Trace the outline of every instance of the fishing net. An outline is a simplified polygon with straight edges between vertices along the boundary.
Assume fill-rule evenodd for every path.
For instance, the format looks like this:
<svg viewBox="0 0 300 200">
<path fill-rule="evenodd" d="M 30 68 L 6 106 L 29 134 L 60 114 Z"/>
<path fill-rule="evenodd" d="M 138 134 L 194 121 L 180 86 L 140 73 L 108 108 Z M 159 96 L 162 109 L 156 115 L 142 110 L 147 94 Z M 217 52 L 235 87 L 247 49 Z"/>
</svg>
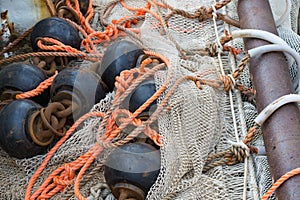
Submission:
<svg viewBox="0 0 300 200">
<path fill-rule="evenodd" d="M 265 155 L 251 155 L 243 162 L 232 165 L 217 165 L 206 170 L 205 166 L 208 158 L 216 153 L 224 151 L 244 139 L 249 129 L 254 126 L 254 120 L 258 113 L 254 101 L 248 101 L 246 97 L 237 90 L 227 92 L 222 89 L 204 85 L 199 89 L 193 81 L 185 80 L 176 88 L 168 102 L 169 110 L 158 117 L 159 133 L 164 137 L 164 145 L 160 148 L 161 156 L 161 167 L 159 176 L 147 195 L 147 199 L 226 199 L 230 200 L 239 199 L 258 199 L 272 186 L 272 180 L 269 170 L 267 159 Z M 167 15 L 167 29 L 150 13 L 146 13 L 145 19 L 140 21 L 136 26 L 140 31 L 140 38 L 126 36 L 126 39 L 131 40 L 146 49 L 160 53 L 170 61 L 170 67 L 166 70 L 160 70 L 155 75 L 155 81 L 157 90 L 163 85 L 166 79 L 170 78 L 167 89 L 158 100 L 158 105 L 162 102 L 166 95 L 180 78 L 189 75 L 194 75 L 209 80 L 216 80 L 220 75 L 232 73 L 240 61 L 242 54 L 236 56 L 229 52 L 224 51 L 218 55 L 218 51 L 213 55 L 206 50 L 223 35 L 225 30 L 232 31 L 238 29 L 220 20 L 209 19 L 199 22 L 198 18 L 191 19 L 178 14 L 168 16 L 170 10 L 153 5 L 150 9 L 165 20 Z M 92 118 L 85 121 L 55 153 L 33 186 L 35 192 L 53 171 L 64 164 L 75 160 L 86 152 L 96 143 L 99 136 L 99 126 L 102 122 L 102 118 Z M 26 159 L 16 159 L 7 155 L 4 151 L 0 150 L 1 161 L 0 166 L 0 199 L 19 199 L 24 198 L 27 185 L 30 179 L 47 155 L 41 155 Z M 103 173 L 103 165 L 111 149 L 106 149 L 97 158 L 85 174 L 81 182 L 80 190 L 82 194 L 90 200 L 103 199 L 114 199 L 105 181 Z M 279 34 L 290 46 L 298 51 L 299 40 L 297 22 L 299 4 L 297 0 L 288 1 L 290 8 L 286 17 L 278 28 Z M 189 13 L 193 13 L 202 6 L 209 8 L 217 2 L 210 0 L 199 1 L 193 0 L 179 1 L 171 0 L 167 2 L 172 8 L 184 10 Z M 91 22 L 94 29 L 99 31 L 104 30 L 100 20 L 111 1 L 105 1 L 93 0 L 95 15 Z M 135 13 L 126 9 L 116 0 L 115 5 L 107 18 L 107 22 L 127 16 L 131 16 Z M 94 106 L 91 111 L 107 112 L 111 106 L 115 93 L 109 93 L 106 97 Z M 74 182 L 51 198 L 55 199 L 76 199 L 73 189 Z M 232 1 L 218 11 L 231 17 L 237 19 L 236 1 Z M 297 64 L 287 55 L 291 78 L 296 89 L 298 85 Z M 240 83 L 247 87 L 252 88 L 249 72 L 247 66 L 239 78 Z M 275 20 L 279 19 L 283 12 L 281 4 L 275 0 L 271 2 Z M 146 6 L 146 1 L 126 0 L 128 6 L 138 8 Z M 251 144 L 255 146 L 264 146 L 260 131 Z M 240 38 L 229 44 L 243 51 L 243 42 Z M 83 67 L 92 66 L 89 61 L 75 62 Z M 105 52 L 106 46 L 96 46 L 100 52 Z M 271 199 L 275 199 L 274 194 Z"/>
</svg>

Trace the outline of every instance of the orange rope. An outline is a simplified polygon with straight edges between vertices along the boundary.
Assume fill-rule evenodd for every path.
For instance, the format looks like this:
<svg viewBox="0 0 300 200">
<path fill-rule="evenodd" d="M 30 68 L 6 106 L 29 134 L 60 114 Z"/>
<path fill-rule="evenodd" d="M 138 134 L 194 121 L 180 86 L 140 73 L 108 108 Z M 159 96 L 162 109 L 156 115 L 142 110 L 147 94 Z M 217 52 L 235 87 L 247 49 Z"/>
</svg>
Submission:
<svg viewBox="0 0 300 200">
<path fill-rule="evenodd" d="M 83 116 L 73 124 L 71 128 L 67 132 L 65 136 L 61 138 L 49 152 L 44 160 L 30 180 L 28 184 L 25 196 L 25 200 L 34 199 L 47 199 L 60 192 L 73 182 L 75 177 L 74 193 L 78 199 L 85 199 L 81 194 L 79 188 L 81 179 L 86 171 L 98 155 L 102 152 L 103 148 L 100 143 L 96 143 L 90 150 L 71 163 L 66 163 L 51 173 L 37 191 L 31 196 L 31 191 L 35 182 L 46 167 L 48 162 L 53 156 L 57 150 L 75 130 L 78 125 L 91 116 L 105 117 L 105 113 L 98 112 L 94 113 L 89 113 Z M 95 51 L 94 44 L 98 44 L 104 41 L 108 41 L 112 38 L 116 38 L 119 34 L 119 30 L 117 29 L 117 25 L 121 25 L 125 28 L 130 28 L 131 24 L 136 24 L 138 20 L 130 20 L 123 23 L 124 19 L 129 19 L 126 17 L 118 20 L 114 20 L 111 24 L 106 27 L 105 31 L 101 32 L 96 32 L 90 27 L 89 22 L 93 16 L 92 1 L 90 1 L 86 19 L 80 11 L 78 0 L 73 1 L 75 8 L 71 5 L 70 0 L 66 0 L 66 5 L 78 15 L 82 28 L 78 26 L 74 26 L 79 30 L 80 30 L 85 38 L 82 42 L 82 45 L 88 52 Z M 156 93 L 137 110 L 133 113 L 116 109 L 116 111 L 126 113 L 128 114 L 128 118 L 124 119 L 120 127 L 116 126 L 114 118 L 119 113 L 115 112 L 110 118 L 106 127 L 106 131 L 101 138 L 103 143 L 111 142 L 129 123 L 138 126 L 144 125 L 142 121 L 136 118 L 139 114 L 162 94 L 165 90 L 167 85 L 168 80 Z M 65 51 L 75 53 L 81 52 L 71 47 L 51 38 L 43 38 L 36 43 L 41 49 L 55 51 Z M 127 80 L 119 85 L 119 95 L 124 92 L 130 85 L 134 78 L 132 74 L 137 71 L 133 70 L 130 72 L 123 72 L 121 73 L 124 77 L 119 78 L 119 80 Z M 149 3 L 143 8 L 133 8 L 129 7 L 121 0 L 121 5 L 132 11 L 137 11 L 135 16 L 145 15 L 147 12 L 153 15 L 160 20 L 158 15 L 150 10 L 151 4 Z M 144 131 L 146 135 L 150 138 L 158 145 L 162 146 L 162 140 L 161 136 L 147 125 Z M 168 66 L 170 65 L 169 61 L 163 56 L 154 52 L 146 52 L 146 54 L 160 58 Z M 140 74 L 146 73 L 145 65 L 149 64 L 150 60 L 148 59 L 142 63 Z M 133 136 L 129 137 L 130 134 L 125 142 L 128 142 Z M 53 45 L 45 45 L 43 42 L 51 43 Z M 119 145 L 125 144 L 124 142 L 120 142 Z M 77 177 L 75 171 L 79 171 Z"/>
<path fill-rule="evenodd" d="M 118 20 L 112 20 L 112 23 L 107 26 L 103 32 L 98 32 L 94 31 L 90 25 L 89 21 L 91 20 L 94 15 L 92 4 L 90 0 L 86 18 L 84 17 L 80 10 L 80 6 L 78 0 L 73 0 L 74 5 L 72 5 L 70 0 L 66 0 L 66 4 L 78 17 L 80 21 L 82 28 L 72 21 L 71 23 L 83 34 L 84 38 L 81 44 L 86 50 L 88 52 L 98 53 L 95 44 L 99 44 L 105 41 L 109 41 L 116 38 L 121 34 L 117 27 L 119 25 L 120 25 L 135 33 L 139 34 L 139 31 L 131 28 L 131 24 L 137 24 L 139 20 L 134 19 L 127 21 L 125 20 L 130 18 L 126 16 Z M 44 50 L 49 51 L 63 51 L 75 53 L 83 53 L 76 49 L 62 43 L 54 39 L 50 38 L 43 38 L 37 42 L 38 47 Z M 161 21 L 160 17 L 157 14 L 150 10 L 151 4 L 148 2 L 144 8 L 133 8 L 126 5 L 123 0 L 120 0 L 121 5 L 125 8 L 131 11 L 135 11 L 136 12 L 134 16 L 144 16 L 147 12 L 151 14 L 155 17 L 160 21 Z M 43 42 L 53 43 L 51 45 L 42 44 Z M 156 4 L 162 6 L 162 4 Z"/>
<path fill-rule="evenodd" d="M 167 8 L 169 7 L 163 3 L 156 1 L 158 0 L 153 0 L 153 4 L 154 3 L 158 6 L 166 9 Z"/>
<path fill-rule="evenodd" d="M 72 53 L 82 53 L 82 52 L 68 45 L 66 45 L 59 41 L 55 39 L 46 37 L 45 38 L 38 40 L 37 44 L 40 49 L 48 51 L 64 51 Z M 54 45 L 46 45 L 42 43 L 45 42 L 51 43 Z"/>
<path fill-rule="evenodd" d="M 151 64 L 153 60 L 150 58 L 146 58 L 146 59 L 142 61 L 139 68 L 141 72 L 145 72 L 145 69 L 146 65 L 150 64 L 150 62 Z"/>
<path fill-rule="evenodd" d="M 103 148 L 99 143 L 96 143 L 88 152 L 81 156 L 76 160 L 70 163 L 65 164 L 57 169 L 48 176 L 44 183 L 40 187 L 34 194 L 30 197 L 32 186 L 33 188 L 34 183 L 56 151 L 82 121 L 88 117 L 83 116 L 70 128 L 66 134 L 50 151 L 41 165 L 30 180 L 27 188 L 26 195 L 26 199 L 47 199 L 59 192 L 72 183 L 75 176 L 75 171 L 80 169 L 80 170 L 75 181 L 74 192 L 77 198 L 82 200 L 85 199 L 81 194 L 79 189 L 80 185 L 80 181 L 86 171 L 89 167 L 94 161 L 97 156 L 102 152 Z M 126 125 L 122 125 L 119 127 L 116 126 L 113 116 L 109 122 L 107 126 L 106 131 L 101 138 L 102 142 L 105 143 L 111 142 L 121 131 Z M 130 122 L 127 119 L 124 124 L 132 124 L 136 126 L 140 126 L 143 122 L 140 120 L 135 118 L 141 110 L 145 109 L 153 101 L 158 97 L 154 95 L 151 100 L 151 98 L 134 113 L 132 114 L 128 111 L 116 110 L 116 114 L 117 116 L 120 112 L 127 113 Z M 157 144 L 161 146 L 162 144 L 162 139 L 160 135 L 147 126 L 144 132 Z M 130 72 L 123 72 L 121 76 L 126 76 L 121 78 L 123 80 L 128 76 L 131 81 L 133 72 L 134 72 L 138 69 L 136 68 Z M 104 112 L 97 115 L 98 116 L 104 117 Z M 144 62 L 148 64 L 149 60 Z"/>
<path fill-rule="evenodd" d="M 120 4 L 125 8 L 130 11 L 137 11 L 141 13 L 145 13 L 144 14 L 148 12 L 149 13 L 154 16 L 154 17 L 160 21 L 161 21 L 161 18 L 154 12 L 150 10 L 151 3 L 149 6 L 149 2 L 145 8 L 134 8 L 129 6 L 124 3 L 124 0 L 120 0 Z"/>
<path fill-rule="evenodd" d="M 96 143 L 94 147 L 92 148 L 96 149 L 93 151 L 93 153 L 86 162 L 79 172 L 75 181 L 74 188 L 74 192 L 76 196 L 79 200 L 85 200 L 87 199 L 83 196 L 82 196 L 79 187 L 80 189 L 80 181 L 82 178 L 84 174 L 92 163 L 93 163 L 96 157 L 103 151 L 103 147 L 98 144 L 100 143 Z"/>
<path fill-rule="evenodd" d="M 92 41 L 84 41 L 89 43 L 83 45 L 83 43 L 84 39 L 81 43 L 83 47 L 88 51 L 86 52 L 92 53 L 90 52 L 94 53 L 98 53 L 98 52 L 95 46 Z M 84 38 L 88 38 L 88 35 L 86 31 L 80 26 L 74 22 L 68 19 L 65 19 L 81 32 Z"/>
<path fill-rule="evenodd" d="M 287 180 L 292 177 L 296 175 L 300 174 L 300 168 L 296 168 L 296 169 L 290 171 L 285 174 L 277 180 L 269 190 L 265 193 L 261 199 L 262 200 L 267 200 L 275 191 L 275 190 Z"/>
<path fill-rule="evenodd" d="M 80 23 L 86 33 L 82 35 L 86 38 L 82 40 L 82 45 L 87 51 L 88 52 L 95 51 L 94 45 L 99 44 L 105 41 L 109 41 L 112 39 L 114 39 L 120 35 L 120 32 L 117 27 L 118 24 L 128 18 L 127 16 L 124 17 L 118 20 L 112 20 L 112 23 L 107 26 L 103 32 L 97 32 L 92 29 L 89 22 L 94 15 L 94 12 L 92 6 L 92 1 L 89 2 L 89 5 L 87 13 L 87 17 L 83 16 L 80 10 L 80 6 L 78 0 L 74 0 L 74 5 L 73 7 L 70 1 L 71 0 L 66 0 L 66 5 L 75 13 L 76 13 L 80 21 Z M 148 2 L 145 8 L 137 8 L 133 10 L 138 12 L 134 15 L 137 16 L 145 15 L 146 12 L 150 12 L 151 14 L 155 14 L 154 12 L 150 11 L 151 4 L 149 3 Z M 125 22 L 122 26 L 125 28 L 130 28 L 131 24 L 137 24 L 138 22 L 136 19 Z M 74 26 L 77 28 L 80 30 L 78 26 Z"/>
<path fill-rule="evenodd" d="M 82 14 L 80 10 L 80 6 L 78 0 L 74 0 L 71 2 L 74 2 L 75 6 L 75 8 L 72 6 L 70 0 L 66 0 L 66 5 L 75 13 L 76 13 L 80 21 L 81 25 L 87 32 L 89 34 L 95 31 L 90 27 L 89 21 L 93 16 L 94 14 L 92 6 L 92 1 L 89 2 L 89 4 L 87 12 L 87 17 L 85 18 Z"/>
<path fill-rule="evenodd" d="M 195 77 L 184 77 L 176 81 L 169 91 L 159 107 L 155 112 L 155 116 L 151 116 L 150 119 L 144 122 L 136 118 L 139 114 L 149 106 L 153 102 L 165 91 L 170 80 L 170 73 L 164 84 L 141 106 L 133 113 L 119 108 L 119 106 L 115 107 L 107 121 L 105 128 L 105 132 L 101 137 L 100 143 L 97 142 L 89 151 L 82 155 L 74 161 L 69 163 L 64 164 L 52 172 L 38 189 L 31 195 L 31 191 L 35 182 L 46 167 L 48 163 L 58 149 L 68 138 L 82 122 L 88 118 L 94 116 L 104 118 L 108 115 L 101 112 L 94 112 L 88 113 L 75 122 L 67 132 L 65 136 L 61 138 L 49 152 L 44 160 L 30 180 L 28 184 L 25 196 L 25 200 L 34 199 L 47 199 L 64 190 L 66 187 L 74 182 L 74 192 L 77 198 L 81 200 L 87 200 L 82 195 L 80 191 L 80 182 L 85 173 L 98 156 L 106 146 L 104 145 L 112 142 L 127 125 L 133 125 L 139 128 L 144 128 L 144 133 L 158 145 L 162 146 L 162 136 L 150 128 L 151 121 L 161 112 L 168 103 L 168 100 L 175 91 L 176 87 L 185 80 L 193 80 L 201 88 L 200 81 Z M 107 26 L 103 32 L 97 32 L 92 29 L 89 23 L 94 14 L 92 6 L 92 1 L 91 1 L 85 18 L 80 11 L 78 0 L 73 0 L 74 5 L 71 4 L 70 0 L 66 0 L 66 5 L 77 14 L 80 21 L 81 26 L 74 26 L 81 31 L 84 38 L 81 45 L 89 52 L 97 52 L 95 45 L 116 38 L 121 34 L 117 26 L 122 26 L 130 30 L 131 24 L 137 24 L 137 19 L 127 21 L 123 23 L 123 21 L 130 18 L 126 16 L 118 20 L 114 20 Z M 119 77 L 116 77 L 116 86 L 117 90 L 113 104 L 114 107 L 132 87 L 131 86 L 151 70 L 145 66 L 153 61 L 149 58 L 142 62 L 140 68 L 135 68 L 131 70 L 126 70 L 121 73 Z M 75 53 L 82 52 L 51 38 L 44 38 L 38 41 L 38 45 L 41 49 L 59 51 L 65 51 Z M 148 3 L 144 8 L 132 8 L 125 4 L 124 0 L 120 0 L 121 5 L 125 8 L 131 11 L 136 11 L 135 16 L 140 16 L 149 13 L 161 22 L 162 20 L 157 14 L 150 10 L 152 4 Z M 162 55 L 150 51 L 146 51 L 146 55 L 154 56 L 158 58 L 170 68 L 170 61 Z M 122 145 L 130 140 L 134 135 L 130 134 L 123 140 L 111 144 Z M 155 4 L 166 9 L 167 6 L 154 0 Z M 121 125 L 116 125 L 116 119 L 121 116 L 125 116 L 120 119 Z M 53 45 L 45 45 L 43 42 L 51 43 Z M 15 98 L 21 98 L 24 93 Z M 133 75 L 138 74 L 138 79 Z"/>
<path fill-rule="evenodd" d="M 70 172 L 71 169 L 76 169 L 80 168 L 81 165 L 85 164 L 89 157 L 92 155 L 91 152 L 87 152 L 87 153 L 83 155 L 73 162 L 67 165 L 66 164 L 57 169 L 47 178 L 42 186 L 31 196 L 31 191 L 35 182 L 46 167 L 49 161 L 58 149 L 69 137 L 83 121 L 90 117 L 104 117 L 105 114 L 101 112 L 91 112 L 84 115 L 76 121 L 61 139 L 56 143 L 54 147 L 50 150 L 42 163 L 31 178 L 29 182 L 26 190 L 25 197 L 26 200 L 35 199 L 47 189 L 48 190 L 55 185 L 46 186 L 52 182 L 55 184 L 55 183 L 59 183 L 57 175 L 62 172 L 62 180 L 66 181 L 67 176 L 69 181 L 73 175 Z M 59 192 L 63 188 L 62 185 L 58 185 L 56 189 L 52 192 Z M 67 173 L 62 171 L 66 170 L 70 173 Z M 56 182 L 54 179 L 56 176 Z M 49 194 L 54 195 L 53 193 L 48 194 L 51 195 Z"/>
<path fill-rule="evenodd" d="M 112 113 L 112 117 L 109 120 L 108 126 L 106 128 L 106 132 L 102 135 L 101 140 L 102 138 L 103 143 L 108 143 L 118 136 L 121 132 L 125 123 L 127 126 L 128 124 L 132 124 L 132 125 L 137 127 L 142 125 L 143 121 L 135 117 L 136 116 L 127 110 L 121 109 L 117 109 Z M 150 139 L 154 141 L 156 145 L 161 146 L 163 145 L 162 140 L 163 142 L 162 136 L 155 131 L 150 128 L 150 126 L 147 126 L 144 132 Z M 121 126 L 117 126 L 115 122 L 116 117 L 121 116 L 126 116 L 126 118 L 124 117 L 120 120 L 119 121 L 123 123 L 122 124 Z"/>
<path fill-rule="evenodd" d="M 52 85 L 54 79 L 58 73 L 57 71 L 54 73 L 56 74 L 51 77 L 45 80 L 38 85 L 37 88 L 33 89 L 34 90 L 29 91 L 19 94 L 16 95 L 16 99 L 21 99 L 30 98 L 36 96 L 37 96 Z"/>
<path fill-rule="evenodd" d="M 169 67 L 170 67 L 170 61 L 164 56 L 158 53 L 151 51 L 145 51 L 145 54 L 151 56 L 157 57 L 158 58 L 163 62 Z"/>
</svg>

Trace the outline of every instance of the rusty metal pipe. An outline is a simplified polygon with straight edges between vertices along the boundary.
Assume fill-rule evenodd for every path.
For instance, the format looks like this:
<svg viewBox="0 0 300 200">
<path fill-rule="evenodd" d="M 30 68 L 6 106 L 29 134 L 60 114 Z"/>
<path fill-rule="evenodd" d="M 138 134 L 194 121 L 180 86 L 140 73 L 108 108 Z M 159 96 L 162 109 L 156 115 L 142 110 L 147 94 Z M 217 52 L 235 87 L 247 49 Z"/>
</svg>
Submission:
<svg viewBox="0 0 300 200">
<path fill-rule="evenodd" d="M 276 180 L 287 172 L 300 166 L 300 112 L 297 103 L 292 103 L 284 106 L 278 110 L 264 123 L 262 127 L 264 143 L 265 143 L 268 161 L 272 177 Z M 251 58 L 250 63 L 250 71 L 254 87 L 256 91 L 256 105 L 259 112 L 270 103 L 280 97 L 287 94 L 294 93 L 291 82 L 287 63 L 283 54 L 272 52 L 256 58 Z M 264 30 L 272 33 L 277 34 L 276 27 L 268 0 L 238 0 L 238 13 L 240 20 L 240 25 L 243 30 L 248 28 Z M 294 176 L 285 182 L 281 187 L 277 189 L 276 194 L 279 200 L 299 199 L 300 195 L 300 176 Z M 267 42 L 257 39 L 244 39 L 245 48 L 249 49 L 268 44 Z"/>
</svg>

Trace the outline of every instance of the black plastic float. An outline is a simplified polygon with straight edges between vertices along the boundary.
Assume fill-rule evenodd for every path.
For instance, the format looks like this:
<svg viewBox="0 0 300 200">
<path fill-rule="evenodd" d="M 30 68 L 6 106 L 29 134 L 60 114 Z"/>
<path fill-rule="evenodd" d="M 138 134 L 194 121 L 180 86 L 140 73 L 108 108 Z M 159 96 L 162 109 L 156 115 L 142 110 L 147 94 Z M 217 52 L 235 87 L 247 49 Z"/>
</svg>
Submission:
<svg viewBox="0 0 300 200">
<path fill-rule="evenodd" d="M 101 76 L 102 80 L 105 82 L 109 89 L 109 91 L 113 91 L 114 89 L 114 85 L 116 76 L 119 76 L 122 71 L 124 70 L 128 70 L 139 66 L 139 58 L 145 54 L 143 50 L 135 44 L 132 42 L 125 40 L 120 40 L 111 44 L 107 49 L 101 61 L 101 63 L 97 69 L 97 73 Z"/>
<path fill-rule="evenodd" d="M 81 44 L 81 39 L 79 35 L 78 30 L 70 23 L 64 19 L 56 17 L 50 17 L 42 20 L 37 23 L 34 27 L 30 37 L 32 47 L 34 51 L 38 51 L 39 49 L 37 45 L 37 41 L 42 38 L 47 37 L 55 39 L 61 42 L 66 45 L 68 45 L 74 48 L 79 49 Z"/>
</svg>

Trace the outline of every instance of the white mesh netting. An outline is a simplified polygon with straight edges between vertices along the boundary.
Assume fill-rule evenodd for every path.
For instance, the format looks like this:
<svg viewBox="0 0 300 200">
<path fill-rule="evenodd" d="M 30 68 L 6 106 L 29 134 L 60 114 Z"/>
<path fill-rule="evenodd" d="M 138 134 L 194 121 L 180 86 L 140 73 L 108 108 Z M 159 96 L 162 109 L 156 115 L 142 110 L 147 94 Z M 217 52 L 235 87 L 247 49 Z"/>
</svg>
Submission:
<svg viewBox="0 0 300 200">
<path fill-rule="evenodd" d="M 228 149 L 231 145 L 229 141 L 238 142 L 247 134 L 247 130 L 254 125 L 253 121 L 257 114 L 255 105 L 242 99 L 241 94 L 235 90 L 229 93 L 205 85 L 200 91 L 192 81 L 184 81 L 177 89 L 169 101 L 170 111 L 159 117 L 159 133 L 164 137 L 165 143 L 161 150 L 161 169 L 158 177 L 148 194 L 147 199 L 242 199 L 245 194 L 247 199 L 259 199 L 273 183 L 269 170 L 266 156 L 261 155 L 257 156 L 251 155 L 246 161 L 246 172 L 244 163 L 228 166 L 218 166 L 204 173 L 203 168 L 208 156 Z M 215 79 L 221 74 L 220 65 L 222 65 L 226 73 L 231 72 L 238 62 L 231 54 L 224 51 L 221 55 L 222 64 L 217 57 L 201 54 L 211 44 L 216 42 L 216 35 L 213 18 L 200 23 L 197 19 L 188 19 L 180 15 L 173 15 L 168 21 L 168 29 L 164 30 L 159 21 L 150 14 L 146 14 L 145 20 L 141 21 L 138 26 L 141 32 L 139 41 L 134 38 L 126 38 L 138 42 L 146 48 L 162 54 L 170 60 L 173 73 L 168 89 L 181 77 L 185 75 L 198 74 L 207 79 Z M 44 159 L 45 155 L 20 160 L 9 157 L 4 151 L 0 150 L 0 191 L 0 199 L 23 199 L 28 181 Z M 96 141 L 98 134 L 98 127 L 101 122 L 101 118 L 93 118 L 85 122 L 83 127 L 75 132 L 57 151 L 37 181 L 33 189 L 35 191 L 51 172 L 63 164 L 73 161 L 88 150 Z M 92 165 L 82 181 L 81 191 L 89 200 L 98 199 L 114 199 L 105 183 L 102 166 L 110 150 L 106 150 Z M 299 52 L 299 37 L 296 32 L 299 2 L 295 0 L 290 0 L 289 14 L 278 28 L 280 36 L 293 48 Z M 172 0 L 167 3 L 173 7 L 192 13 L 201 6 L 208 8 L 216 3 L 212 0 L 198 0 L 179 1 Z M 99 22 L 104 8 L 112 1 L 104 1 L 94 0 L 95 16 L 93 25 L 96 30 L 103 30 Z M 133 14 L 117 3 L 107 21 Z M 93 111 L 101 111 L 106 112 L 111 105 L 114 94 L 110 93 L 104 100 L 94 106 Z M 72 185 L 56 195 L 52 199 L 76 199 Z M 233 1 L 219 11 L 237 19 L 236 1 Z M 168 71 L 160 71 L 154 76 L 157 88 L 161 86 L 168 75 Z M 217 31 L 219 36 L 223 35 L 225 29 L 231 31 L 236 29 L 217 19 Z M 281 4 L 274 0 L 271 2 L 274 13 L 275 19 L 279 19 L 283 11 Z M 287 56 L 292 80 L 297 80 L 297 68 L 294 60 Z M 239 80 L 244 86 L 251 87 L 250 75 L 246 68 Z M 126 4 L 135 7 L 144 7 L 147 1 L 126 0 Z M 251 144 L 259 146 L 264 146 L 262 138 L 259 134 Z M 234 40 L 232 45 L 243 49 L 243 40 Z M 183 57 L 179 56 L 182 49 L 192 53 Z M 160 13 L 163 17 L 169 10 L 160 8 Z M 106 47 L 98 46 L 100 52 L 104 52 Z M 81 66 L 89 66 L 90 62 L 84 61 Z M 157 8 L 153 5 L 152 10 L 158 14 Z M 295 89 L 299 82 L 295 81 Z M 163 96 L 158 99 L 161 102 Z"/>
</svg>

